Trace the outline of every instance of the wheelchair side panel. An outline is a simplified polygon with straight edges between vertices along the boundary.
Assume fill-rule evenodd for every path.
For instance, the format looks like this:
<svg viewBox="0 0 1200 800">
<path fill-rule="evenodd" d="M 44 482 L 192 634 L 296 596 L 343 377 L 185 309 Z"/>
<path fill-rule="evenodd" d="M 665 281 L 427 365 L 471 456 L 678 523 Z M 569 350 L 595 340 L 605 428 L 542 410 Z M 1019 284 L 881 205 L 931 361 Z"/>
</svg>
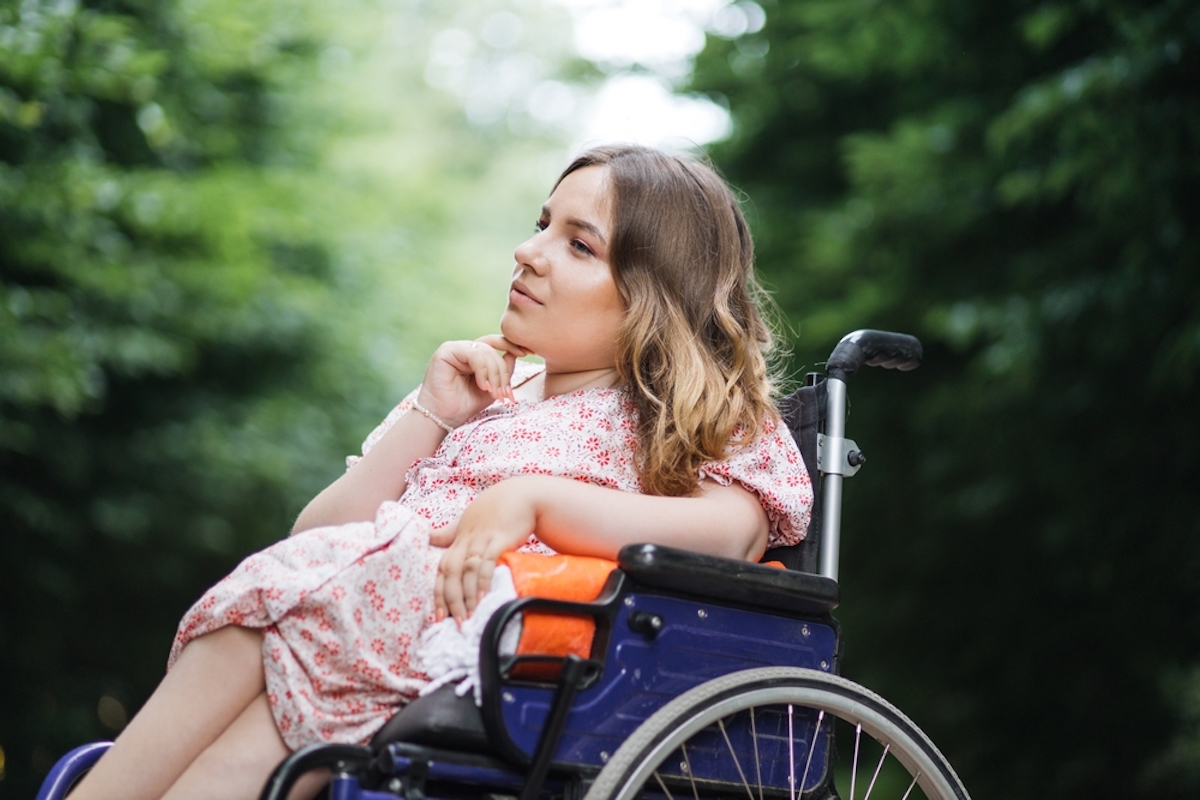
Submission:
<svg viewBox="0 0 1200 800">
<path fill-rule="evenodd" d="M 616 617 L 600 682 L 578 693 L 553 760 L 561 764 L 600 766 L 641 723 L 665 703 L 702 682 L 738 670 L 764 666 L 793 666 L 831 672 L 837 650 L 837 632 L 829 621 L 796 619 L 687 599 L 634 591 L 626 595 Z M 529 755 L 534 751 L 553 698 L 553 688 L 515 682 L 504 685 L 501 695 L 503 723 L 514 745 Z M 661 616 L 664 625 L 654 637 L 635 632 L 629 625 L 630 615 L 638 611 Z"/>
</svg>

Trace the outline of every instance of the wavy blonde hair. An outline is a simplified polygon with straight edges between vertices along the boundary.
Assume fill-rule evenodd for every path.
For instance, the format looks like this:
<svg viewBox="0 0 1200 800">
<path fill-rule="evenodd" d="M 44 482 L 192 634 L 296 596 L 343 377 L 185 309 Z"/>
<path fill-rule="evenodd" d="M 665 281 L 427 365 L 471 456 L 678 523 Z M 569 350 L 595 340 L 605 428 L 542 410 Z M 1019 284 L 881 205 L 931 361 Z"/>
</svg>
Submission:
<svg viewBox="0 0 1200 800">
<path fill-rule="evenodd" d="M 772 397 L 773 382 L 767 359 L 773 339 L 759 307 L 766 299 L 753 271 L 753 244 L 734 193 L 709 165 L 640 146 L 599 146 L 578 156 L 558 179 L 589 166 L 607 167 L 613 230 L 608 259 L 627 312 L 616 345 L 617 366 L 636 406 L 638 472 L 645 493 L 678 497 L 695 493 L 699 488 L 697 471 L 704 462 L 723 460 L 730 442 L 749 443 L 758 435 L 765 419 L 779 419 Z"/>
</svg>

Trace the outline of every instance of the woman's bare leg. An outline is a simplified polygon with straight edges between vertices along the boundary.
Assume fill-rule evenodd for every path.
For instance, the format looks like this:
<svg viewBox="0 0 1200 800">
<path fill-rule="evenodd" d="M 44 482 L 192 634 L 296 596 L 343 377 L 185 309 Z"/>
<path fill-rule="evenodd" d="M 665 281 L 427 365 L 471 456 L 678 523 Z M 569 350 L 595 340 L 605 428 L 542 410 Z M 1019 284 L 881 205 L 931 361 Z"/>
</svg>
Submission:
<svg viewBox="0 0 1200 800">
<path fill-rule="evenodd" d="M 71 795 L 69 800 L 158 800 L 190 766 L 265 690 L 262 654 L 262 635 L 258 630 L 229 626 L 191 641 L 156 690 L 112 746 Z"/>
<path fill-rule="evenodd" d="M 265 693 L 260 693 L 242 713 L 191 765 L 165 795 L 163 800 L 252 800 L 259 796 L 272 770 L 291 752 L 277 730 Z M 311 797 L 328 779 L 328 773 L 307 775 L 290 795 L 294 798 Z"/>
</svg>

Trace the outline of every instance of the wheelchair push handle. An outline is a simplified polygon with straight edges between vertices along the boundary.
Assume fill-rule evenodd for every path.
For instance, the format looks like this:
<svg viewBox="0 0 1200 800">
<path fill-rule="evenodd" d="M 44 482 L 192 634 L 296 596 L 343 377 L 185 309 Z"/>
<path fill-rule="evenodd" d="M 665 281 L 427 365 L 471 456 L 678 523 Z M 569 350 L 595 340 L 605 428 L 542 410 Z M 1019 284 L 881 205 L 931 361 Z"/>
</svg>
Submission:
<svg viewBox="0 0 1200 800">
<path fill-rule="evenodd" d="M 919 366 L 923 355 L 923 349 L 920 341 L 911 335 L 892 332 L 865 329 L 855 331 L 844 336 L 833 350 L 826 364 L 828 377 L 844 381 L 864 366 L 881 366 L 885 368 L 909 371 Z"/>
<path fill-rule="evenodd" d="M 827 388 L 825 432 L 818 443 L 826 453 L 817 457 L 822 475 L 823 510 L 819 552 L 819 574 L 837 581 L 839 563 L 842 487 L 843 477 L 854 474 L 865 460 L 856 443 L 844 437 L 847 405 L 846 380 L 863 366 L 876 366 L 907 371 L 919 366 L 924 351 L 918 339 L 908 334 L 871 330 L 858 330 L 844 336 L 832 352 L 826 364 Z"/>
</svg>

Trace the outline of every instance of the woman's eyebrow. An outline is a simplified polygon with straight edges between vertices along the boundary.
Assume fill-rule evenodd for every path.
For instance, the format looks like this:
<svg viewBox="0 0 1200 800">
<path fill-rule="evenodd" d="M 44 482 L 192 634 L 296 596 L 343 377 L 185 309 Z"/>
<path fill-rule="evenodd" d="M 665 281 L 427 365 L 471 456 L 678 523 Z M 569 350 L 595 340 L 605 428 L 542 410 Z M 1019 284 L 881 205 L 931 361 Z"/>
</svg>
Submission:
<svg viewBox="0 0 1200 800">
<path fill-rule="evenodd" d="M 570 217 L 563 221 L 566 226 L 579 228 L 588 232 L 597 238 L 602 246 L 607 246 L 607 240 L 600 228 L 588 221 L 580 218 Z M 550 209 L 546 206 L 542 206 L 542 217 L 549 220 L 551 217 Z"/>
<path fill-rule="evenodd" d="M 570 218 L 565 221 L 568 226 L 576 227 L 584 230 L 590 233 L 597 238 L 602 246 L 607 246 L 606 238 L 600 229 L 596 226 L 588 221 L 575 218 Z"/>
</svg>

